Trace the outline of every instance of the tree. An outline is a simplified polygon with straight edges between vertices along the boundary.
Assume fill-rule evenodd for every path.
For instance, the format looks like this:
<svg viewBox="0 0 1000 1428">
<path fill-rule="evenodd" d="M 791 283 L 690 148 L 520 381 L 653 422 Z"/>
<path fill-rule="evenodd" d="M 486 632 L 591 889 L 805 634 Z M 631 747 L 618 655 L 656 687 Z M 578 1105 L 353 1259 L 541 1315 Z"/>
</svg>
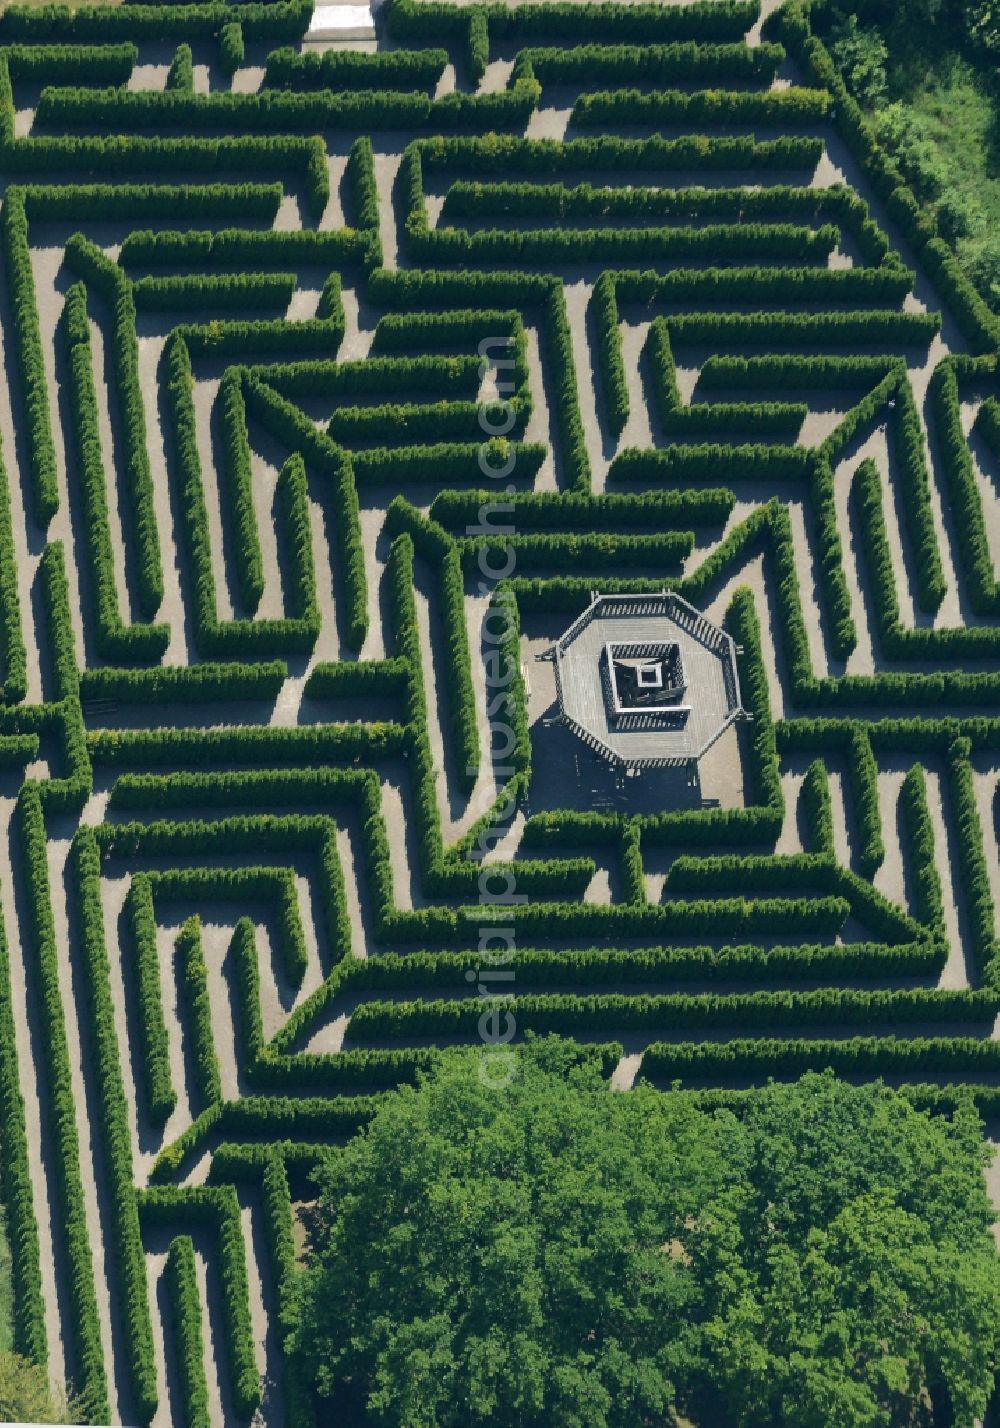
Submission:
<svg viewBox="0 0 1000 1428">
<path fill-rule="evenodd" d="M 831 55 L 841 71 L 850 90 L 863 105 L 870 107 L 878 106 L 886 101 L 888 90 L 886 68 L 888 52 L 885 40 L 878 29 L 859 27 L 857 15 L 853 13 L 838 17 L 831 35 Z"/>
<path fill-rule="evenodd" d="M 474 1052 L 444 1055 L 433 1074 L 385 1102 L 368 1129 L 321 1169 L 313 1232 L 290 1348 L 317 1395 L 363 1405 L 365 1423 L 422 1428 L 480 1424 L 636 1428 L 675 1423 L 679 1411 L 698 1424 L 832 1428 L 915 1423 L 947 1401 L 957 1425 L 984 1412 L 997 1358 L 1000 1263 L 991 1235 L 980 1124 L 970 1102 L 949 1119 L 922 1114 L 885 1086 L 851 1087 L 827 1074 L 761 1090 L 742 1115 L 700 1112 L 687 1094 L 640 1088 L 614 1094 L 579 1050 L 551 1038 L 524 1044 L 512 1085 L 498 1092 L 480 1082 Z"/>
<path fill-rule="evenodd" d="M 960 14 L 967 34 L 973 48 L 993 62 L 1000 53 L 1000 0 L 965 0 L 960 7 Z"/>
<path fill-rule="evenodd" d="M 82 1422 L 81 1408 L 63 1392 L 54 1390 L 49 1381 L 45 1367 L 36 1364 L 14 1352 L 2 1351 L 0 1355 L 0 1423 L 17 1422 L 44 1424 Z"/>
</svg>

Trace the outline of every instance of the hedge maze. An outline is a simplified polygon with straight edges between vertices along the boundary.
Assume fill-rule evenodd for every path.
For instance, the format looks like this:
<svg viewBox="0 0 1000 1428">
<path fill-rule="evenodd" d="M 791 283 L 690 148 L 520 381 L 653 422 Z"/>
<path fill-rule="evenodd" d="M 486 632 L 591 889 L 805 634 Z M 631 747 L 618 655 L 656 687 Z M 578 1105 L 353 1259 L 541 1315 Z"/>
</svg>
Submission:
<svg viewBox="0 0 1000 1428">
<path fill-rule="evenodd" d="M 967 1082 L 986 1115 L 1000 1114 L 998 770 L 1000 766 L 1000 321 L 982 304 L 872 138 L 801 12 L 747 1 L 501 5 L 392 0 L 378 49 L 303 49 L 309 0 L 126 4 L 114 8 L 8 8 L 0 17 L 0 241 L 3 255 L 0 513 L 0 798 L 9 855 L 0 860 L 0 1182 L 13 1254 L 17 1346 L 85 1393 L 91 1422 L 310 1425 L 313 1412 L 284 1356 L 309 1170 L 447 1044 L 476 1041 L 498 986 L 519 1029 L 574 1036 L 622 1087 L 641 1075 L 715 1102 L 738 1101 L 756 1081 L 819 1066 L 901 1082 L 920 1103 L 943 1106 Z M 673 588 L 735 636 L 746 711 L 688 779 L 671 770 L 621 777 L 555 724 L 551 666 L 535 659 L 600 591 L 637 593 Z"/>
</svg>

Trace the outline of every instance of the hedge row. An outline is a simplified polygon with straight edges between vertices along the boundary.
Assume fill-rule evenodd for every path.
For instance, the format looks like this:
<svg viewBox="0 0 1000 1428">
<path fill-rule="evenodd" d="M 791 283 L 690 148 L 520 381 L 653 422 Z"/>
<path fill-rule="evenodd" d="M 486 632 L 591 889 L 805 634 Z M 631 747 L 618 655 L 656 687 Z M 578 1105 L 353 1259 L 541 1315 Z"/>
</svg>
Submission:
<svg viewBox="0 0 1000 1428">
<path fill-rule="evenodd" d="M 597 80 L 620 81 L 648 80 L 667 87 L 670 81 L 688 84 L 706 80 L 728 80 L 736 83 L 771 82 L 786 53 L 781 45 L 765 42 L 752 47 L 740 42 L 719 43 L 703 40 L 679 40 L 668 43 L 616 44 L 576 44 L 571 48 L 527 48 L 519 51 L 512 78 L 535 78 L 542 84 L 581 85 Z"/>
<path fill-rule="evenodd" d="M 914 764 L 904 778 L 900 794 L 900 816 L 912 892 L 914 917 L 932 932 L 941 935 L 944 928 L 944 906 L 941 882 L 935 859 L 935 839 L 928 805 L 925 773 L 920 764 Z"/>
<path fill-rule="evenodd" d="M 639 494 L 531 491 L 501 498 L 487 490 L 444 489 L 435 496 L 429 510 L 430 518 L 447 529 L 504 533 L 547 531 L 640 530 L 694 527 L 724 523 L 736 503 L 733 492 L 724 488 L 695 488 L 685 490 L 647 491 Z"/>
<path fill-rule="evenodd" d="M 410 210 L 405 225 L 408 248 L 413 258 L 429 262 L 464 262 L 547 263 L 577 259 L 627 260 L 638 259 L 705 260 L 762 256 L 824 266 L 837 241 L 837 230 L 831 225 L 816 230 L 787 223 L 739 223 L 663 227 L 571 228 L 548 227 L 539 229 L 503 228 L 470 230 L 447 226 L 431 228 L 422 202 L 420 210 Z"/>
<path fill-rule="evenodd" d="M 193 1150 L 203 1144 L 206 1136 L 216 1132 L 264 1138 L 280 1143 L 294 1136 L 342 1137 L 354 1134 L 371 1119 L 381 1100 L 380 1095 L 354 1095 L 293 1098 L 278 1097 L 246 1097 L 234 1102 L 226 1102 L 203 1113 L 192 1126 L 160 1154 L 150 1173 L 151 1183 L 156 1184 L 175 1174 Z"/>
<path fill-rule="evenodd" d="M 878 797 L 878 767 L 872 748 L 871 741 L 863 727 L 858 727 L 851 733 L 848 746 L 848 781 L 855 809 L 859 838 L 857 853 L 858 868 L 864 878 L 871 878 L 884 861 L 885 856 Z"/>
<path fill-rule="evenodd" d="M 4 46 L 4 55 L 11 79 L 22 79 L 37 82 L 44 79 L 53 82 L 104 82 L 110 84 L 126 84 L 138 59 L 138 47 L 130 41 L 120 43 L 89 46 L 81 44 L 12 44 Z"/>
<path fill-rule="evenodd" d="M 448 188 L 442 210 L 442 217 L 539 216 L 552 219 L 565 217 L 612 216 L 640 217 L 663 216 L 687 220 L 721 216 L 738 222 L 754 218 L 795 217 L 816 225 L 825 221 L 861 227 L 869 217 L 866 204 L 840 185 L 822 190 L 778 184 L 758 189 L 720 186 L 716 188 L 687 187 L 681 188 L 598 186 L 585 181 L 574 184 L 467 180 L 458 179 Z"/>
<path fill-rule="evenodd" d="M 954 740 L 948 751 L 947 768 L 949 801 L 957 845 L 959 875 L 966 903 L 972 956 L 977 976 L 986 986 L 995 987 L 998 981 L 998 946 L 995 911 L 970 759 L 971 745 L 967 737 Z"/>
<path fill-rule="evenodd" d="M 832 805 L 826 764 L 818 758 L 810 766 L 803 781 L 800 796 L 800 808 L 807 833 L 809 851 L 829 857 L 834 856 L 834 830 Z"/>
<path fill-rule="evenodd" d="M 223 267 L 268 263 L 341 265 L 357 261 L 363 248 L 359 235 L 341 227 L 329 231 L 318 228 L 195 228 L 185 231 L 174 228 L 133 228 L 121 244 L 119 259 L 122 267 L 171 266 Z"/>
<path fill-rule="evenodd" d="M 96 247 L 77 233 L 66 244 L 65 262 L 101 292 L 112 311 L 113 327 L 110 353 L 118 406 L 125 440 L 124 487 L 129 494 L 137 551 L 136 568 L 137 606 L 143 617 L 151 620 L 162 604 L 163 582 L 152 476 L 149 465 L 143 392 L 139 372 L 139 353 L 134 289 L 127 276 Z M 77 325 L 81 338 L 85 312 Z M 153 635 L 145 639 L 156 646 Z"/>
<path fill-rule="evenodd" d="M 221 1101 L 222 1093 L 219 1064 L 215 1048 L 213 1016 L 207 982 L 207 969 L 202 948 L 200 920 L 194 915 L 184 923 L 177 938 L 175 946 L 181 1003 L 187 1013 L 190 1038 L 192 1071 L 201 1109 Z"/>
<path fill-rule="evenodd" d="M 731 481 L 759 480 L 800 482 L 812 475 L 817 463 L 812 450 L 799 446 L 744 443 L 736 445 L 705 441 L 698 443 L 685 443 L 659 448 L 625 448 L 613 459 L 608 474 L 611 481 L 667 480 L 683 482 L 714 477 L 722 470 Z"/>
<path fill-rule="evenodd" d="M 647 534 L 561 532 L 489 537 L 465 540 L 460 543 L 461 563 L 466 573 L 473 576 L 481 572 L 483 560 L 495 571 L 514 564 L 522 572 L 540 568 L 551 571 L 585 567 L 595 573 L 610 568 L 622 568 L 631 565 L 653 566 L 677 570 L 694 548 L 695 537 L 692 531 L 664 531 Z"/>
<path fill-rule="evenodd" d="M 932 614 L 938 610 L 946 592 L 946 585 L 934 522 L 923 430 L 909 381 L 900 384 L 897 400 L 897 410 L 891 428 L 897 478 L 900 484 L 902 513 L 912 552 L 912 570 L 918 610 Z"/>
<path fill-rule="evenodd" d="M 126 704 L 145 704 L 177 701 L 192 702 L 227 700 L 272 700 L 280 689 L 289 671 L 283 661 L 273 660 L 250 664 L 233 661 L 199 663 L 187 666 L 160 666 L 147 669 L 117 668 L 109 666 L 85 670 L 80 678 L 80 692 L 84 701 L 109 699 Z"/>
<path fill-rule="evenodd" d="M 758 141 L 748 136 L 723 137 L 696 135 L 668 139 L 658 136 L 638 140 L 609 136 L 561 141 L 494 135 L 487 138 L 442 136 L 415 140 L 405 153 L 418 157 L 421 170 L 448 173 L 466 171 L 481 177 L 516 173 L 526 175 L 551 175 L 604 170 L 612 172 L 619 170 L 663 172 L 744 169 L 813 169 L 822 151 L 822 140 L 787 136 L 778 139 Z"/>
<path fill-rule="evenodd" d="M 4 196 L 0 217 L 4 258 L 10 295 L 14 336 L 14 354 L 24 407 L 27 433 L 30 503 L 32 517 L 43 528 L 48 525 L 59 505 L 56 459 L 48 408 L 48 392 L 29 246 L 26 201 L 23 191 L 10 187 Z"/>
<path fill-rule="evenodd" d="M 110 1205 L 115 1267 L 119 1276 L 122 1309 L 129 1349 L 127 1358 L 135 1410 L 141 1422 L 150 1423 L 158 1404 L 156 1372 L 145 1257 L 134 1189 L 134 1171 L 129 1115 L 122 1075 L 102 911 L 100 856 L 93 829 L 82 828 L 73 841 L 71 859 L 84 953 L 83 964 L 100 1105 L 99 1124 L 110 1187 Z"/>
<path fill-rule="evenodd" d="M 326 146 L 321 138 L 295 135 L 257 136 L 247 134 L 236 137 L 147 137 L 130 135 L 45 137 L 10 140 L 2 145 L 5 168 L 12 173 L 91 172 L 106 168 L 116 174 L 160 172 L 183 174 L 229 172 L 271 168 L 283 174 L 302 173 L 308 212 L 320 219 L 330 198 Z M 45 206 L 59 207 L 60 189 L 8 189 L 5 205 L 13 193 L 27 192 L 34 199 L 36 193 L 45 196 Z M 115 217 L 116 210 L 130 216 L 127 186 L 122 184 L 110 209 L 103 212 L 103 217 Z M 77 208 L 71 192 L 61 203 Z"/>
<path fill-rule="evenodd" d="M 232 868 L 186 868 L 146 874 L 154 897 L 172 900 L 209 896 L 214 900 L 246 903 L 246 899 L 257 899 L 275 904 L 275 949 L 286 977 L 293 988 L 300 985 L 308 963 L 308 954 L 299 912 L 294 874 L 286 867 L 251 866 Z M 205 840 L 205 851 L 219 852 L 209 839 Z M 159 981 L 150 993 L 159 999 Z"/>
<path fill-rule="evenodd" d="M 168 625 L 125 624 L 120 611 L 116 575 L 117 559 L 111 536 L 106 481 L 99 429 L 85 286 L 78 282 L 68 291 L 63 316 L 63 330 L 68 351 L 69 385 L 76 469 L 83 498 L 84 532 L 95 603 L 94 647 L 103 658 L 126 663 L 159 659 L 166 650 L 170 634 Z"/>
<path fill-rule="evenodd" d="M 389 505 L 386 515 L 386 530 L 393 536 L 405 531 L 410 535 L 416 551 L 436 568 L 438 575 L 438 592 L 441 603 L 440 624 L 444 647 L 445 686 L 455 769 L 460 786 L 468 791 L 474 788 L 480 769 L 480 748 L 466 616 L 465 589 L 459 550 L 454 540 L 436 524 L 400 497 L 396 497 Z"/>
<path fill-rule="evenodd" d="M 237 583 L 244 610 L 249 616 L 255 614 L 264 592 L 263 560 L 254 505 L 250 446 L 243 392 L 243 380 L 240 368 L 230 367 L 224 374 L 218 390 L 216 409 L 221 451 L 221 472 L 232 536 L 231 554 L 237 577 Z"/>
<path fill-rule="evenodd" d="M 13 1348 L 33 1362 L 43 1366 L 47 1360 L 47 1340 L 41 1275 L 38 1230 L 33 1201 L 24 1100 L 20 1088 L 17 1060 L 17 1037 L 10 979 L 10 950 L 2 920 L 0 916 L 0 1130 L 4 1149 L 0 1185 L 5 1215 L 5 1229 L 10 1251 L 13 1331 Z"/>
<path fill-rule="evenodd" d="M 184 542 L 194 584 L 192 617 L 198 651 L 207 655 L 253 654 L 259 657 L 276 652 L 306 653 L 313 647 L 318 633 L 317 612 L 282 619 L 221 621 L 218 617 L 214 569 L 197 438 L 193 399 L 193 379 L 189 350 L 176 330 L 168 339 L 164 351 L 167 390 L 172 415 L 176 457 L 175 468 Z M 250 378 L 244 378 L 244 398 L 257 393 L 258 385 Z M 297 522 L 296 549 L 303 558 L 310 553 L 303 550 L 301 525 Z M 298 584 L 301 589 L 302 571 L 300 566 Z"/>
<path fill-rule="evenodd" d="M 84 1400 L 88 1416 L 98 1422 L 110 1413 L 81 1167 L 76 1115 L 77 1093 L 72 1073 L 60 981 L 58 944 L 52 911 L 47 858 L 47 833 L 38 788 L 31 782 L 23 785 L 16 805 L 16 829 L 29 893 L 25 931 L 27 947 L 34 963 L 39 987 L 49 1093 L 50 1130 L 56 1152 L 55 1171 L 56 1194 L 67 1257 L 73 1315 L 73 1377 Z"/>
<path fill-rule="evenodd" d="M 372 748 L 374 752 L 396 752 L 401 728 L 396 724 L 362 723 L 285 726 L 237 725 L 222 729 L 188 727 L 129 730 L 108 729 L 89 731 L 87 738 L 93 760 L 109 767 L 126 763 L 191 765 L 237 763 L 270 768 L 278 763 L 297 762 L 313 767 L 339 760 L 350 761 Z M 309 680 L 309 694 L 313 697 L 336 697 L 361 692 L 377 696 L 401 693 L 407 673 L 401 661 L 315 665 Z M 353 672 L 384 671 L 385 677 L 366 685 L 352 679 Z"/>
<path fill-rule="evenodd" d="M 720 993 L 652 995 L 495 995 L 494 1003 L 510 1005 L 519 1027 L 539 1033 L 603 1029 L 709 1029 L 722 1026 L 791 1027 L 806 1025 L 841 1026 L 876 1023 L 993 1021 L 999 1005 L 997 994 L 929 989 L 901 990 L 824 988 L 805 992 L 782 990 L 737 994 Z M 466 996 L 448 1000 L 364 1002 L 352 1012 L 347 1033 L 351 1041 L 391 1039 L 430 1035 L 474 1035 L 482 1014 L 492 1000 Z"/>
<path fill-rule="evenodd" d="M 247 3 L 200 3 L 131 3 L 116 9 L 97 5 L 76 7 L 58 4 L 9 6 L 0 16 L 0 41 L 53 42 L 70 45 L 81 41 L 154 40 L 213 38 L 227 22 L 239 23 L 252 39 L 299 39 L 307 28 L 312 8 L 310 0 L 251 0 Z"/>
<path fill-rule="evenodd" d="M 184 1420 L 188 1428 L 210 1428 L 211 1420 L 204 1364 L 204 1344 L 201 1301 L 197 1278 L 193 1240 L 184 1234 L 172 1240 L 167 1256 L 165 1274 L 171 1301 L 173 1334 L 176 1346 L 176 1360 L 180 1373 Z"/>
<path fill-rule="evenodd" d="M 511 958 L 518 986 L 674 982 L 719 982 L 794 979 L 798 981 L 845 977 L 881 979 L 934 973 L 943 966 L 939 946 L 925 940 L 907 943 L 798 944 L 765 948 L 756 945 L 622 948 L 596 947 L 557 951 L 518 947 Z M 385 953 L 359 963 L 352 960 L 340 983 L 341 991 L 369 989 L 397 991 L 408 985 L 467 991 L 468 953 L 412 951 L 404 954 Z"/>
<path fill-rule="evenodd" d="M 812 528 L 818 552 L 817 572 L 819 585 L 825 598 L 830 648 L 837 659 L 846 660 L 856 646 L 857 634 L 852 612 L 851 598 L 844 569 L 839 517 L 835 499 L 833 465 L 821 446 L 817 451 L 813 467 L 811 484 Z"/>
<path fill-rule="evenodd" d="M 579 406 L 579 390 L 564 288 L 562 282 L 554 282 L 550 286 L 544 312 L 543 351 L 550 375 L 550 408 L 555 418 L 555 432 L 564 479 L 562 486 L 579 493 L 590 491 L 591 469 L 584 428 Z"/>
<path fill-rule="evenodd" d="M 599 40 L 660 42 L 683 38 L 698 38 L 708 41 L 741 40 L 760 12 L 756 0 L 702 0 L 677 8 L 649 2 L 623 6 L 611 0 L 548 0 L 544 3 L 510 6 L 494 1 L 459 9 L 446 0 L 393 0 L 388 16 L 389 33 L 393 39 L 435 40 L 462 38 L 476 19 L 487 27 L 489 39 L 513 41 L 535 38 L 569 38 L 575 43 Z"/>
<path fill-rule="evenodd" d="M 132 286 L 137 309 L 143 311 L 196 311 L 241 309 L 245 307 L 287 308 L 295 290 L 297 279 L 294 273 L 273 273 L 249 272 L 244 273 L 160 275 L 148 276 L 134 281 Z"/>
<path fill-rule="evenodd" d="M 901 303 L 911 289 L 914 275 L 906 269 L 889 266 L 841 269 L 782 267 L 682 269 L 659 274 L 652 270 L 615 273 L 614 277 L 620 300 L 645 304 L 682 302 L 698 306 L 697 318 L 728 320 L 740 314 L 713 313 L 713 308 L 740 307 L 757 301 L 766 309 L 779 306 L 786 308 L 804 304 L 813 310 L 791 315 L 834 322 L 841 314 L 814 310 L 821 307 L 839 308 L 846 304 Z M 915 314 L 923 318 L 928 333 L 936 332 L 940 325 L 939 315 Z M 757 320 L 781 318 L 781 313 L 752 314 Z M 902 314 L 882 314 L 883 321 Z"/>
<path fill-rule="evenodd" d="M 165 85 L 166 89 L 190 93 L 194 93 L 194 75 L 192 51 L 190 45 L 182 43 L 178 46 L 168 70 Z"/>
<path fill-rule="evenodd" d="M 910 941 L 920 937 L 921 928 L 874 889 L 869 877 L 861 877 L 818 855 L 749 856 L 726 854 L 694 858 L 683 854 L 672 863 L 667 883 L 668 891 L 694 892 L 743 888 L 749 883 L 758 891 L 808 888 L 843 897 L 850 903 L 852 912 L 877 935 L 886 940 Z"/>
<path fill-rule="evenodd" d="M 731 430 L 754 431 L 763 434 L 776 433 L 795 438 L 809 410 L 806 404 L 782 402 L 731 403 L 683 402 L 676 377 L 676 369 L 666 319 L 657 316 L 651 324 L 644 353 L 648 361 L 653 383 L 651 407 L 664 433 L 673 437 L 693 436 L 706 430 Z"/>
<path fill-rule="evenodd" d="M 570 122 L 579 127 L 606 125 L 633 125 L 663 123 L 731 124 L 750 123 L 779 126 L 812 124 L 825 118 L 831 106 L 826 92 L 790 86 L 784 89 L 759 92 L 718 89 L 709 89 L 690 93 L 679 90 L 644 91 L 633 87 L 579 95 L 573 107 Z"/>
<path fill-rule="evenodd" d="M 407 89 L 433 91 L 448 62 L 448 54 L 444 49 L 394 50 L 371 54 L 345 50 L 300 53 L 293 48 L 281 48 L 267 54 L 264 86 L 275 88 L 350 90 L 354 91 Z"/>
<path fill-rule="evenodd" d="M 436 439 L 441 442 L 468 442 L 481 433 L 480 415 L 491 410 L 475 402 L 443 400 L 435 403 L 404 402 L 369 406 L 342 406 L 335 410 L 327 426 L 327 432 L 333 439 L 346 444 L 362 444 L 375 441 L 380 445 L 396 442 L 411 442 Z"/>
<path fill-rule="evenodd" d="M 332 698 L 362 694 L 378 697 L 391 697 L 404 693 L 408 671 L 405 662 L 399 659 L 331 663 L 319 662 L 314 665 L 306 682 L 305 693 L 312 698 Z M 309 731 L 314 738 L 317 732 L 324 733 L 337 727 L 326 725 Z M 308 731 L 298 728 L 294 734 L 300 735 Z M 349 729 L 355 726 L 341 726 Z"/>
<path fill-rule="evenodd" d="M 45 86 L 41 91 L 36 110 L 37 123 L 56 127 L 111 130 L 112 137 L 138 129 L 235 130 L 243 134 L 282 134 L 298 130 L 414 128 L 474 128 L 489 131 L 522 128 L 538 103 L 540 85 L 521 79 L 505 90 L 476 96 L 454 91 L 436 100 L 418 91 L 382 90 L 298 91 L 274 89 L 254 93 L 229 91 L 208 94 L 161 90 Z"/>
<path fill-rule="evenodd" d="M 476 396 L 481 380 L 481 361 L 469 354 L 454 356 L 433 355 L 384 357 L 338 362 L 328 358 L 255 367 L 253 376 L 285 397 L 369 395 L 379 386 L 405 397 L 424 387 L 430 393 L 445 391 L 450 395 Z"/>
<path fill-rule="evenodd" d="M 987 535 L 981 495 L 968 443 L 962 428 L 958 373 L 972 375 L 987 367 L 987 363 L 946 359 L 938 364 L 931 379 L 930 393 L 935 429 L 951 514 L 954 519 L 969 601 L 975 614 L 991 614 L 1000 610 L 1000 589 Z M 977 418 L 978 430 L 988 442 L 993 428 L 987 417 L 985 424 Z M 996 366 L 991 358 L 987 371 Z"/>
<path fill-rule="evenodd" d="M 841 1074 L 862 1074 L 907 1073 L 917 1070 L 971 1072 L 976 1069 L 991 1070 L 997 1067 L 1000 1048 L 996 1042 L 969 1037 L 924 1037 L 908 1040 L 886 1037 L 850 1037 L 842 1040 L 804 1039 L 775 1040 L 743 1038 L 720 1043 L 655 1043 L 646 1050 L 641 1068 L 643 1075 L 665 1081 L 684 1076 L 701 1079 L 725 1079 L 779 1075 L 798 1076 L 808 1070 L 830 1068 Z"/>
<path fill-rule="evenodd" d="M 245 39 L 243 25 L 235 21 L 231 21 L 222 26 L 219 35 L 219 50 L 220 66 L 224 74 L 232 77 L 243 64 L 245 57 Z"/>
<path fill-rule="evenodd" d="M 0 688 L 0 701 L 17 704 L 27 694 L 27 653 L 22 630 L 8 475 L 0 446 L 0 658 L 2 662 L 3 678 Z"/>
<path fill-rule="evenodd" d="M 169 1042 L 163 1012 L 157 944 L 153 884 L 147 875 L 135 875 L 126 898 L 124 914 L 129 930 L 135 962 L 136 1001 L 139 1012 L 139 1038 L 141 1045 L 141 1063 L 149 1112 L 156 1126 L 163 1126 L 176 1107 L 177 1097 L 172 1078 Z"/>
<path fill-rule="evenodd" d="M 901 622 L 895 575 L 884 513 L 880 478 L 875 464 L 869 459 L 858 469 L 854 487 L 862 547 L 869 567 L 876 594 L 874 618 L 883 653 L 889 658 L 903 658 L 937 660 L 966 656 L 979 657 L 994 655 L 1000 650 L 1000 628 L 988 625 L 904 628 Z"/>
<path fill-rule="evenodd" d="M 331 962 L 339 960 L 350 947 L 351 934 L 342 874 L 336 844 L 336 828 L 328 817 L 256 815 L 207 820 L 189 819 L 101 826 L 97 837 L 108 855 L 186 855 L 192 853 L 217 854 L 245 851 L 271 851 L 285 856 L 292 847 L 313 852 L 317 858 L 319 901 Z M 151 874 L 155 897 L 184 898 L 192 895 L 238 900 L 249 895 L 275 899 L 279 906 L 279 948 L 289 981 L 298 986 L 305 963 L 304 941 L 298 916 L 294 877 L 287 867 L 254 867 L 242 868 L 189 867 Z M 327 770 L 339 783 L 339 791 L 354 790 L 368 781 L 358 771 Z M 251 781 L 256 775 L 244 773 L 232 777 Z"/>
<path fill-rule="evenodd" d="M 528 480 L 538 472 L 547 454 L 544 444 L 510 441 L 504 437 L 493 437 L 487 442 L 440 441 L 432 445 L 425 444 L 390 447 L 360 448 L 351 452 L 351 465 L 359 484 L 401 481 L 423 483 L 483 479 L 483 464 L 500 477 L 516 472 L 521 479 Z"/>
<path fill-rule="evenodd" d="M 281 182 L 135 183 L 92 183 L 42 186 L 29 183 L 17 190 L 23 195 L 29 218 L 50 221 L 79 219 L 91 220 L 98 214 L 102 220 L 151 218 L 232 220 L 240 218 L 268 222 L 275 218 L 282 199 Z M 90 255 L 96 282 L 104 275 L 110 288 L 116 265 L 92 244 L 79 248 L 81 258 Z M 74 248 L 82 240 L 74 239 Z"/>
<path fill-rule="evenodd" d="M 244 381 L 244 394 L 249 410 L 276 436 L 301 456 L 304 463 L 328 479 L 335 517 L 335 536 L 337 564 L 345 595 L 345 642 L 356 651 L 363 644 L 368 628 L 367 582 L 360 533 L 358 497 L 351 458 L 317 429 L 305 414 L 271 387 L 250 374 Z"/>
<path fill-rule="evenodd" d="M 624 364 L 619 309 L 614 275 L 606 270 L 600 274 L 593 287 L 589 310 L 596 335 L 595 365 L 602 388 L 609 429 L 613 435 L 620 436 L 627 422 L 630 409 L 630 401 Z"/>
<path fill-rule="evenodd" d="M 245 1246 L 241 1222 L 240 1204 L 235 1188 L 228 1185 L 199 1185 L 182 1189 L 154 1185 L 142 1193 L 142 1219 L 148 1224 L 202 1224 L 208 1222 L 217 1238 L 225 1336 L 231 1374 L 231 1388 L 235 1410 L 241 1417 L 250 1418 L 262 1402 L 261 1378 L 256 1363 L 250 1309 Z"/>
<path fill-rule="evenodd" d="M 62 541 L 48 543 L 43 552 L 39 566 L 43 604 L 46 616 L 46 630 L 56 699 L 63 701 L 76 701 L 79 694 L 79 678 L 77 668 L 75 639 L 70 616 L 69 595 Z"/>
</svg>

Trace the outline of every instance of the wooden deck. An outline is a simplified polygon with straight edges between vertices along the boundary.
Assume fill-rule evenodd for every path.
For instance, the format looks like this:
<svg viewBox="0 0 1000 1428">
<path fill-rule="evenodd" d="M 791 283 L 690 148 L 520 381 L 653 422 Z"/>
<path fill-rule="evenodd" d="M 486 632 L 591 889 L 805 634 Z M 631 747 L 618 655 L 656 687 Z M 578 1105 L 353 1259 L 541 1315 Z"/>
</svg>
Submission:
<svg viewBox="0 0 1000 1428">
<path fill-rule="evenodd" d="M 557 670 L 562 693 L 562 712 L 569 722 L 590 734 L 625 762 L 694 760 L 716 739 L 740 709 L 738 691 L 727 677 L 725 653 L 709 647 L 699 634 L 684 628 L 667 615 L 597 614 L 573 633 L 557 654 Z M 601 655 L 607 643 L 647 642 L 662 640 L 680 645 L 688 685 L 684 702 L 691 710 L 680 726 L 662 726 L 653 721 L 651 728 L 620 730 L 610 725 L 601 675 Z"/>
</svg>

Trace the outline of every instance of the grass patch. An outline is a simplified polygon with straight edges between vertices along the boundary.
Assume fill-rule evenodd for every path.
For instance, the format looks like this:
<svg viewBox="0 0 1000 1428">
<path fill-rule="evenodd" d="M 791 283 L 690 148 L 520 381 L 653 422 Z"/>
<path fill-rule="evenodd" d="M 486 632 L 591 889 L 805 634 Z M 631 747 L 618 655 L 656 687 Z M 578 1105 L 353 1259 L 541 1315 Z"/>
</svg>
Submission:
<svg viewBox="0 0 1000 1428">
<path fill-rule="evenodd" d="M 824 35 L 847 83 L 867 113 L 884 146 L 896 159 L 919 200 L 935 217 L 943 237 L 953 245 L 965 270 L 992 304 L 1000 309 L 1000 111 L 995 92 L 995 72 L 973 55 L 956 31 L 942 26 L 918 40 L 899 24 L 885 31 L 861 26 L 852 17 L 832 23 Z"/>
</svg>

